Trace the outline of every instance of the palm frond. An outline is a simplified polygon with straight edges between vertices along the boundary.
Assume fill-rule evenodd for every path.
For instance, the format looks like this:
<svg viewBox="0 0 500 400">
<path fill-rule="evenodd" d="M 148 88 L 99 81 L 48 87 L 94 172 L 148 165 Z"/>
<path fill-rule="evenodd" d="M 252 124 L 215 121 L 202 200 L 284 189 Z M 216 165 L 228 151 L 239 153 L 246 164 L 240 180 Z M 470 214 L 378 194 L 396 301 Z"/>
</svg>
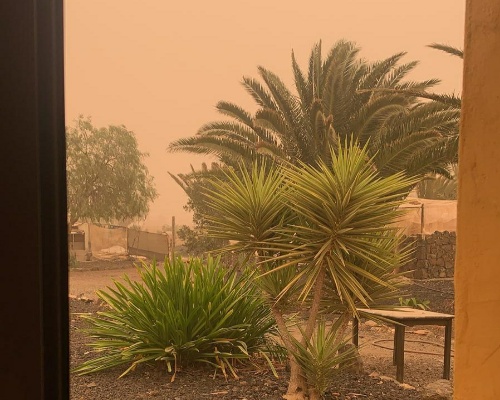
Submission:
<svg viewBox="0 0 500 400">
<path fill-rule="evenodd" d="M 221 113 L 227 116 L 231 117 L 248 126 L 252 126 L 253 122 L 253 118 L 251 114 L 239 106 L 233 103 L 223 101 L 219 101 L 216 106 L 216 109 Z"/>
<path fill-rule="evenodd" d="M 427 46 L 447 53 L 461 58 L 462 60 L 464 56 L 463 50 L 457 48 L 449 45 L 441 44 L 437 43 L 434 43 Z"/>
</svg>

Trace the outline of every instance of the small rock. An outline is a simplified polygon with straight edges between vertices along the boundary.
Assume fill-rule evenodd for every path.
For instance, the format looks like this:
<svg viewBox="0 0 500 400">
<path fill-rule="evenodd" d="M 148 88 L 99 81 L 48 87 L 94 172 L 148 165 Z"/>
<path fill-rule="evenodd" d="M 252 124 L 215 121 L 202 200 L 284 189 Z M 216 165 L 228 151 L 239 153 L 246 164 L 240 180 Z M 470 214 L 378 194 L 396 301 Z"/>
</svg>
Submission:
<svg viewBox="0 0 500 400">
<path fill-rule="evenodd" d="M 432 382 L 425 386 L 422 395 L 422 399 L 427 400 L 453 400 L 453 388 L 451 382 L 448 380 L 441 379 L 436 381 Z"/>
<path fill-rule="evenodd" d="M 81 296 L 77 298 L 77 300 L 87 303 L 92 303 L 93 301 L 93 300 L 89 298 L 84 296 Z"/>
<path fill-rule="evenodd" d="M 400 386 L 398 387 L 400 387 L 406 390 L 415 390 L 417 389 L 413 386 L 406 383 L 402 383 L 398 385 Z"/>
<path fill-rule="evenodd" d="M 424 329 L 422 330 L 418 330 L 410 332 L 418 335 L 427 335 L 431 332 L 428 330 L 424 330 Z"/>
<path fill-rule="evenodd" d="M 376 321 L 369 320 L 365 322 L 365 325 L 371 327 L 375 327 L 379 325 L 375 322 Z"/>
<path fill-rule="evenodd" d="M 368 377 L 377 378 L 381 375 L 378 372 L 374 371 L 368 375 L 370 376 Z"/>
</svg>

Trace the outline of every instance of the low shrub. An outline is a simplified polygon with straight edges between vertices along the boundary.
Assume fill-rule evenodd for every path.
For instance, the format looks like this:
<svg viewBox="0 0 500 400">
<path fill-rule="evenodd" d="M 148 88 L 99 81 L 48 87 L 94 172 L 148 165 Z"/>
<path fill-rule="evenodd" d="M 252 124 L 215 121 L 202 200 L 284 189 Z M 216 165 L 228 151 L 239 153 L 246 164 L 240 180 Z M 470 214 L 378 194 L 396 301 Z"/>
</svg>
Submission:
<svg viewBox="0 0 500 400">
<path fill-rule="evenodd" d="M 429 307 L 430 301 L 428 300 L 421 300 L 414 297 L 412 298 L 404 298 L 400 297 L 399 300 L 400 306 L 415 308 L 415 309 L 428 310 L 430 309 L 430 305 Z"/>
<path fill-rule="evenodd" d="M 139 268 L 141 281 L 132 281 L 125 276 L 125 283 L 114 282 L 115 287 L 96 292 L 110 307 L 110 311 L 97 312 L 97 316 L 83 316 L 91 325 L 84 331 L 95 340 L 90 344 L 96 352 L 105 354 L 81 364 L 73 371 L 79 374 L 91 373 L 125 364 L 130 364 L 121 377 L 135 369 L 138 364 L 148 362 L 165 362 L 169 372 L 175 373 L 179 367 L 201 362 L 210 364 L 221 370 L 225 376 L 227 370 L 236 375 L 232 363 L 236 359 L 249 359 L 254 353 L 263 352 L 267 345 L 267 334 L 273 332 L 274 324 L 269 309 L 260 293 L 248 275 L 239 276 L 220 265 L 219 259 L 209 258 L 204 264 L 197 258 L 185 263 L 179 258 L 173 263 L 167 260 L 162 267 L 144 264 Z"/>
<path fill-rule="evenodd" d="M 297 339 L 293 339 L 295 346 L 294 356 L 306 377 L 308 383 L 312 388 L 317 398 L 321 397 L 327 389 L 333 385 L 338 372 L 349 366 L 349 362 L 356 357 L 356 348 L 345 346 L 349 339 L 342 339 L 341 335 L 343 330 L 339 328 L 343 318 L 338 318 L 333 325 L 328 328 L 323 320 L 319 322 L 316 329 L 308 343 L 301 343 Z M 303 336 L 305 332 L 301 332 Z"/>
</svg>

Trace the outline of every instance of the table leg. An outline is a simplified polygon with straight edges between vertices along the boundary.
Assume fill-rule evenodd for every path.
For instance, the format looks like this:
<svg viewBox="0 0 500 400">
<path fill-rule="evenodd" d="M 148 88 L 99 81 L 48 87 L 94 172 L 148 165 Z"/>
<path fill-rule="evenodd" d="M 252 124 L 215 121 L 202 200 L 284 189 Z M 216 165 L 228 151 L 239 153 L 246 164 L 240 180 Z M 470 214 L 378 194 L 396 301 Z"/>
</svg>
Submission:
<svg viewBox="0 0 500 400">
<path fill-rule="evenodd" d="M 444 364 L 443 379 L 450 380 L 451 358 L 451 345 L 452 323 L 452 319 L 446 321 L 445 330 L 444 356 Z"/>
<path fill-rule="evenodd" d="M 355 316 L 353 320 L 353 328 L 352 330 L 353 334 L 353 338 L 352 340 L 354 345 L 357 347 L 359 346 L 359 336 L 358 338 L 359 332 L 359 321 L 357 317 Z"/>
<path fill-rule="evenodd" d="M 395 329 L 393 341 L 393 365 L 396 365 L 396 351 L 398 346 L 397 345 L 397 326 L 395 326 Z"/>
<path fill-rule="evenodd" d="M 402 384 L 404 377 L 404 351 L 405 329 L 405 325 L 395 325 L 395 348 L 396 370 L 396 379 Z"/>
</svg>

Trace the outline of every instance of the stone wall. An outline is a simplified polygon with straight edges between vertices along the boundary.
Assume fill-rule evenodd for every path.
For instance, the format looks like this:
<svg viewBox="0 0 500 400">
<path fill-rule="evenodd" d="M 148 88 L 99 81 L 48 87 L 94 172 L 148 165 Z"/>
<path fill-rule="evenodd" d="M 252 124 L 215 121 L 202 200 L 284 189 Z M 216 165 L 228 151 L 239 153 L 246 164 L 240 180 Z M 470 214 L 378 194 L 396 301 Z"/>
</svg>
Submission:
<svg viewBox="0 0 500 400">
<path fill-rule="evenodd" d="M 414 271 L 408 276 L 416 279 L 445 278 L 450 278 L 454 276 L 454 269 L 456 245 L 456 233 L 447 231 L 441 232 L 435 232 L 430 235 L 417 235 L 408 237 L 405 242 L 413 248 L 412 260 L 409 263 L 402 267 L 401 271 Z"/>
</svg>

